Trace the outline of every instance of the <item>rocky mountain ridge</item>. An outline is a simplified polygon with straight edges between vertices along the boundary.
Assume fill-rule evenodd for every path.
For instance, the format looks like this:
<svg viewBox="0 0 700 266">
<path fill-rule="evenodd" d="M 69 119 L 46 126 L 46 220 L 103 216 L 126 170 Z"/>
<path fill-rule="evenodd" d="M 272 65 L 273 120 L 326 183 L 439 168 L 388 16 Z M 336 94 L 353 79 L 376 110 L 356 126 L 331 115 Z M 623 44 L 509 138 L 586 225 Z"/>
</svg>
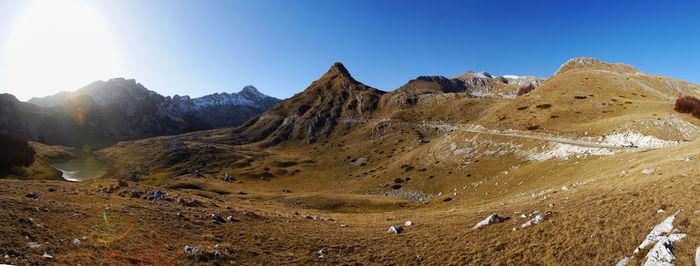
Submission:
<svg viewBox="0 0 700 266">
<path fill-rule="evenodd" d="M 30 99 L 27 103 L 21 102 L 11 95 L 5 95 L 1 98 L 6 103 L 0 111 L 5 119 L 0 120 L 0 127 L 24 135 L 33 140 L 50 144 L 73 145 L 104 143 L 154 136 L 185 133 L 191 131 L 239 125 L 251 117 L 270 108 L 282 100 L 262 94 L 251 85 L 236 93 L 218 93 L 196 98 L 185 96 L 166 97 L 147 89 L 141 84 L 132 79 L 115 78 L 107 81 L 96 81 L 74 92 L 61 92 L 51 96 Z"/>
</svg>

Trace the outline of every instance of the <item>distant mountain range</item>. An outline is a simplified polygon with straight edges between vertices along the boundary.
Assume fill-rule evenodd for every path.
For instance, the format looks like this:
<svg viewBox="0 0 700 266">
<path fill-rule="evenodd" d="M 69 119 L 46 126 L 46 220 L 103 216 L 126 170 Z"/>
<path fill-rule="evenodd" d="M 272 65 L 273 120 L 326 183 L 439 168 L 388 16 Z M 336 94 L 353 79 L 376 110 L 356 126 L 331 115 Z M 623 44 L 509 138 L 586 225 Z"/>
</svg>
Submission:
<svg viewBox="0 0 700 266">
<path fill-rule="evenodd" d="M 68 145 L 72 146 L 86 144 L 109 144 L 117 141 L 162 135 L 177 134 L 199 130 L 235 126 L 264 111 L 278 104 L 282 100 L 260 93 L 254 86 L 247 86 L 237 93 L 218 93 L 196 98 L 185 96 L 166 97 L 147 89 L 132 79 L 117 78 L 106 81 L 96 81 L 74 92 L 63 92 L 50 96 L 32 99 L 23 103 L 10 94 L 0 94 L 0 129 L 22 134 L 33 140 L 49 144 Z"/>
</svg>

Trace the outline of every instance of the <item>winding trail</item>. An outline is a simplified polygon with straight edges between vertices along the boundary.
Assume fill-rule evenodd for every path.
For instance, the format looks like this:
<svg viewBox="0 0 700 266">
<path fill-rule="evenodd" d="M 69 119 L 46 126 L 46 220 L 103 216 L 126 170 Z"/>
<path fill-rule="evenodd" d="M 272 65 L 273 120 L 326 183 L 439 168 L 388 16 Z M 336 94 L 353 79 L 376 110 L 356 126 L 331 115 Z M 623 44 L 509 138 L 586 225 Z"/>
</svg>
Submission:
<svg viewBox="0 0 700 266">
<path fill-rule="evenodd" d="M 539 136 L 521 133 L 509 133 L 499 132 L 495 130 L 479 129 L 478 127 L 484 127 L 478 124 L 458 124 L 436 123 L 432 121 L 419 122 L 410 122 L 394 119 L 362 119 L 346 118 L 341 120 L 342 122 L 349 123 L 378 122 L 388 122 L 402 125 L 417 126 L 447 129 L 473 133 L 520 138 L 539 140 L 551 142 L 598 148 L 637 150 L 645 150 L 654 149 L 656 148 L 642 147 L 628 147 L 576 140 L 555 137 Z"/>
</svg>

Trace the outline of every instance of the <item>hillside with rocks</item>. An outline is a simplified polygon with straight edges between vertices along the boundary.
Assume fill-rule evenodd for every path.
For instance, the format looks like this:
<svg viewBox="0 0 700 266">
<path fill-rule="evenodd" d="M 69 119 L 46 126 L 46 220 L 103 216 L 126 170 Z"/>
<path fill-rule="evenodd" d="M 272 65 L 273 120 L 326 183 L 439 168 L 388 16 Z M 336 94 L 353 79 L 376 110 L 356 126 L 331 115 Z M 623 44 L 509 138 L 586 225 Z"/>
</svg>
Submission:
<svg viewBox="0 0 700 266">
<path fill-rule="evenodd" d="M 6 229 L 0 252 L 7 254 L 4 263 L 111 264 L 448 264 L 514 264 L 693 265 L 700 241 L 700 198 L 694 196 L 700 189 L 700 121 L 691 113 L 673 111 L 678 94 L 699 98 L 700 92 L 696 84 L 641 72 L 630 65 L 603 62 L 592 58 L 572 58 L 546 79 L 468 72 L 457 77 L 421 76 L 387 93 L 356 81 L 342 64 L 337 63 L 300 93 L 253 117 L 241 125 L 123 142 L 94 152 L 107 165 L 105 177 L 76 183 L 57 180 L 0 181 L 1 210 L 11 214 L 0 217 L 0 221 L 20 230 Z M 63 102 L 91 111 L 102 102 L 83 95 Z M 171 109 L 198 109 L 193 98 L 174 97 Z M 65 149 L 34 145 L 45 163 Z M 16 105 L 38 112 L 42 107 L 20 102 Z M 26 170 L 39 175 L 44 169 L 35 164 Z M 220 95 L 207 98 L 211 102 L 226 102 Z M 84 117 L 100 116 L 87 111 Z"/>
</svg>

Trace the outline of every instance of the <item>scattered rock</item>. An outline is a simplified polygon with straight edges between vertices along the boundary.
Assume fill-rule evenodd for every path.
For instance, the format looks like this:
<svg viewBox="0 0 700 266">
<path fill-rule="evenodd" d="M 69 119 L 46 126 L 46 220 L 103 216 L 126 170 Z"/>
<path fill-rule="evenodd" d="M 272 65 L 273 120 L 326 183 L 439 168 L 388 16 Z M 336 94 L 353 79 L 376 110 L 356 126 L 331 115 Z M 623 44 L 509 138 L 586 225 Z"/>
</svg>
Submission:
<svg viewBox="0 0 700 266">
<path fill-rule="evenodd" d="M 72 240 L 72 243 L 77 245 L 81 244 L 81 241 L 79 239 L 75 238 Z"/>
<path fill-rule="evenodd" d="M 695 258 L 695 262 L 696 266 L 700 266 L 700 246 L 698 246 L 697 250 L 696 248 Z"/>
<path fill-rule="evenodd" d="M 678 212 L 676 214 L 669 216 L 662 222 L 654 227 L 651 232 L 647 235 L 643 241 L 634 251 L 634 253 L 638 253 L 639 251 L 643 249 L 647 246 L 661 239 L 661 235 L 665 233 L 670 233 L 673 228 L 672 224 L 675 218 L 675 216 Z"/>
<path fill-rule="evenodd" d="M 186 245 L 184 248 L 184 253 L 187 255 L 195 255 L 199 253 L 200 251 L 200 249 L 193 247 L 191 247 Z"/>
<path fill-rule="evenodd" d="M 523 228 L 538 224 L 539 223 L 543 220 L 543 217 L 541 215 L 537 215 L 532 219 L 531 219 L 525 223 L 520 226 Z"/>
<path fill-rule="evenodd" d="M 228 216 L 227 219 L 228 221 L 233 222 L 238 222 L 239 220 L 234 218 L 233 216 Z"/>
<path fill-rule="evenodd" d="M 496 223 L 500 223 L 506 220 L 507 218 L 500 217 L 496 214 L 492 214 L 485 219 L 476 224 L 473 228 L 474 229 L 476 229 L 482 226 L 491 224 Z"/>
<path fill-rule="evenodd" d="M 642 265 L 646 266 L 659 265 L 672 265 L 671 263 L 675 258 L 672 252 L 672 243 L 684 238 L 687 234 L 670 234 L 672 235 L 662 237 L 646 255 L 647 261 Z"/>
<path fill-rule="evenodd" d="M 648 174 L 652 173 L 656 170 L 652 168 L 648 169 L 644 169 L 643 168 L 642 173 L 647 174 Z"/>
<path fill-rule="evenodd" d="M 402 227 L 397 225 L 398 226 L 391 226 L 388 230 L 387 232 L 392 233 L 398 234 L 402 232 L 403 230 L 403 228 Z"/>
<path fill-rule="evenodd" d="M 566 186 L 562 186 L 561 190 L 564 191 L 568 191 L 569 190 Z"/>
<path fill-rule="evenodd" d="M 221 217 L 219 213 L 216 213 L 211 215 L 212 222 L 216 223 L 217 224 L 225 223 L 227 221 Z"/>
<path fill-rule="evenodd" d="M 218 252 L 220 251 L 215 251 L 214 254 L 215 259 L 219 260 L 223 259 L 223 257 L 222 253 Z"/>
<path fill-rule="evenodd" d="M 38 248 L 42 246 L 42 244 L 35 242 L 29 242 L 28 245 L 32 248 Z"/>
<path fill-rule="evenodd" d="M 634 256 L 632 256 L 624 258 L 617 262 L 616 266 L 626 266 L 630 261 L 630 260 L 634 258 Z"/>
<path fill-rule="evenodd" d="M 340 227 L 344 228 L 347 227 L 349 227 L 345 224 L 340 224 Z"/>
<path fill-rule="evenodd" d="M 282 192 L 287 193 L 291 193 L 291 191 L 287 189 L 283 189 Z"/>
<path fill-rule="evenodd" d="M 411 226 L 412 224 L 412 222 L 410 221 L 406 221 L 404 225 L 407 226 Z"/>
<path fill-rule="evenodd" d="M 625 170 L 623 170 L 620 175 L 626 175 L 628 172 Z"/>
<path fill-rule="evenodd" d="M 543 221 L 546 217 L 548 217 L 552 215 L 552 211 L 548 211 L 541 215 L 537 215 L 533 218 L 529 220 L 525 223 L 520 226 L 523 228 L 531 226 L 538 224 Z M 537 211 L 533 211 L 533 213 L 529 216 L 539 213 L 539 210 L 535 210 Z"/>
<path fill-rule="evenodd" d="M 665 211 L 663 209 L 659 209 L 655 212 L 658 213 L 662 213 Z"/>
<path fill-rule="evenodd" d="M 46 252 L 44 252 L 42 256 L 43 257 L 47 259 L 51 259 L 54 257 Z"/>
</svg>

